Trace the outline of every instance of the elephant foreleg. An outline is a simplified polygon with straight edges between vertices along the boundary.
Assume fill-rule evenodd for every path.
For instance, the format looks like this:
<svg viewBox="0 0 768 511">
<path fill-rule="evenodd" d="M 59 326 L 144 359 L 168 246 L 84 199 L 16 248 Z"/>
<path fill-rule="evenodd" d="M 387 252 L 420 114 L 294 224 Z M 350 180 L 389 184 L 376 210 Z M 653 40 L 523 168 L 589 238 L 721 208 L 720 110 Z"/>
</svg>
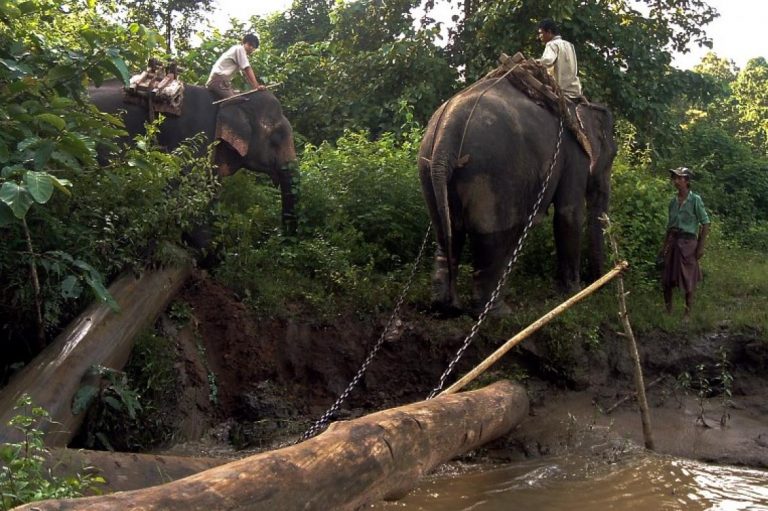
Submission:
<svg viewBox="0 0 768 511">
<path fill-rule="evenodd" d="M 507 265 L 508 259 L 511 255 L 512 242 L 516 242 L 521 229 L 515 228 L 492 234 L 472 234 L 471 239 L 471 248 L 474 268 L 473 279 L 473 310 L 477 313 L 481 312 L 487 305 L 502 276 Z M 500 295 L 489 311 L 497 315 L 509 314 L 510 310 Z"/>
<path fill-rule="evenodd" d="M 588 226 L 587 224 L 588 246 L 587 277 L 590 282 L 598 279 L 603 273 L 604 257 L 604 241 L 603 226 L 599 218 L 607 212 L 609 196 L 609 184 L 607 182 L 588 191 L 587 197 L 588 213 Z"/>
</svg>

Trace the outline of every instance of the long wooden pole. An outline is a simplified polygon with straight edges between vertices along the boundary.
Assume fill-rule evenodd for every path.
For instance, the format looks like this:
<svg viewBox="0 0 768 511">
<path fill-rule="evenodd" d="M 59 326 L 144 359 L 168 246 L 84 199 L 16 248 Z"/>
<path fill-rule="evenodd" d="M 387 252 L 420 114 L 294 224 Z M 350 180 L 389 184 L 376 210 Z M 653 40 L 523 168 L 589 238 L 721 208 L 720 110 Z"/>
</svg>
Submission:
<svg viewBox="0 0 768 511">
<path fill-rule="evenodd" d="M 235 95 L 212 102 L 213 105 L 219 104 L 233 99 L 238 98 L 252 94 L 256 92 L 259 92 L 266 89 L 254 89 L 241 93 L 235 94 Z M 276 83 L 265 86 L 267 90 L 268 89 L 276 87 L 283 84 L 281 81 Z"/>
<path fill-rule="evenodd" d="M 634 366 L 634 376 L 637 398 L 640 409 L 641 418 L 645 447 L 650 450 L 654 450 L 655 448 L 651 424 L 650 414 L 645 391 L 645 386 L 642 368 L 635 338 L 630 321 L 626 301 L 626 297 L 629 293 L 625 291 L 623 278 L 619 277 L 617 281 L 617 294 L 619 309 L 619 317 L 624 330 L 624 334 L 628 341 L 628 345 L 630 353 Z M 610 241 L 615 258 L 619 257 L 618 244 L 612 232 L 610 220 L 606 213 L 600 219 L 605 226 L 605 231 Z"/>
<path fill-rule="evenodd" d="M 476 378 L 497 361 L 512 348 L 573 305 L 592 294 L 617 276 L 629 266 L 628 261 L 622 261 L 600 278 L 584 289 L 556 307 L 510 339 L 470 372 L 442 392 L 440 395 L 456 393 L 470 382 Z"/>
</svg>

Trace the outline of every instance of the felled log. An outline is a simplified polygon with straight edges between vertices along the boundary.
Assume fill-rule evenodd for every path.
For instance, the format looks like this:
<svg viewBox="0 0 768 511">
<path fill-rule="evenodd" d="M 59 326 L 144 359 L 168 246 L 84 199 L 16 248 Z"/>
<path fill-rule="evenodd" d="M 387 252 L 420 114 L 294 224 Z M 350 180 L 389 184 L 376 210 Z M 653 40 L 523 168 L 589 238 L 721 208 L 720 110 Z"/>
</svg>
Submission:
<svg viewBox="0 0 768 511">
<path fill-rule="evenodd" d="M 72 399 L 80 386 L 81 380 L 91 366 L 98 365 L 119 370 L 123 368 L 130 354 L 136 335 L 152 324 L 158 315 L 163 311 L 189 275 L 189 266 L 147 271 L 137 278 L 131 274 L 122 275 L 108 290 L 121 309 L 116 313 L 106 304 L 99 302 L 92 304 L 31 362 L 18 373 L 0 393 L 0 443 L 17 442 L 22 438 L 20 432 L 8 426 L 8 421 L 18 413 L 14 408 L 20 396 L 25 393 L 30 395 L 34 405 L 46 409 L 54 423 L 41 425 L 40 429 L 46 432 L 45 441 L 49 447 L 64 447 L 71 441 L 83 420 L 83 413 L 76 415 L 72 414 Z"/>
<path fill-rule="evenodd" d="M 25 505 L 16 510 L 160 510 L 209 511 L 214 509 L 282 511 L 295 510 L 353 510 L 385 498 L 399 498 L 414 486 L 423 475 L 438 465 L 507 433 L 527 415 L 528 403 L 525 391 L 521 386 L 507 382 L 499 382 L 481 390 L 438 397 L 434 399 L 376 413 L 352 421 L 336 423 L 323 434 L 297 445 L 252 456 L 160 486 L 96 497 L 43 501 Z"/>
<path fill-rule="evenodd" d="M 53 448 L 47 455 L 45 464 L 54 476 L 61 478 L 69 477 L 75 474 L 93 473 L 102 477 L 106 483 L 96 485 L 94 489 L 100 494 L 139 489 L 166 483 L 227 463 L 232 459 L 205 457 L 193 457 L 97 451 L 79 449 Z"/>
</svg>

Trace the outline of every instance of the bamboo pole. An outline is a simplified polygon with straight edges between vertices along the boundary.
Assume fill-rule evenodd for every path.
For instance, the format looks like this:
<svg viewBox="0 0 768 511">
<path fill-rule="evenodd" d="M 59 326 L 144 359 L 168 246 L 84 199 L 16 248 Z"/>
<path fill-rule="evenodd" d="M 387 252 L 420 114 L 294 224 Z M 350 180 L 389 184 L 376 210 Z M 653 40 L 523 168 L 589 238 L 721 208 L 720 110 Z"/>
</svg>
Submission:
<svg viewBox="0 0 768 511">
<path fill-rule="evenodd" d="M 499 348 L 474 369 L 445 390 L 439 395 L 452 394 L 457 392 L 481 374 L 498 360 L 512 348 L 538 330 L 543 326 L 581 300 L 592 294 L 617 276 L 629 266 L 628 261 L 622 261 L 611 270 L 587 287 L 550 311 L 513 337 L 508 340 Z"/>
<path fill-rule="evenodd" d="M 634 366 L 634 375 L 637 398 L 641 414 L 641 418 L 645 447 L 650 450 L 655 450 L 651 424 L 650 415 L 645 391 L 645 387 L 643 374 L 636 342 L 629 319 L 628 311 L 626 303 L 626 296 L 629 292 L 625 292 L 623 278 L 619 277 L 617 281 L 617 295 L 619 306 L 619 315 L 628 343 L 629 350 Z M 605 231 L 610 241 L 615 259 L 619 257 L 618 245 L 614 236 L 611 231 L 611 224 L 608 215 L 604 214 L 600 219 L 605 226 Z"/>
<path fill-rule="evenodd" d="M 254 89 L 241 93 L 236 94 L 232 96 L 218 100 L 212 102 L 213 105 L 219 104 L 236 98 L 239 98 L 264 90 L 277 87 L 283 84 L 280 82 L 275 83 L 265 86 L 265 89 Z"/>
</svg>

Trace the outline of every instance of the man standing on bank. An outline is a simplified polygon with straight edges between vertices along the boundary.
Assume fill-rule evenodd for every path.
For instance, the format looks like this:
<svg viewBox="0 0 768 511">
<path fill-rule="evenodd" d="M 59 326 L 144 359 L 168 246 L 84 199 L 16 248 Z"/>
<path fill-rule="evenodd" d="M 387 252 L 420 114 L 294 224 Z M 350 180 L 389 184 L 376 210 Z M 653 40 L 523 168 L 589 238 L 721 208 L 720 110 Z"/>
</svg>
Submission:
<svg viewBox="0 0 768 511">
<path fill-rule="evenodd" d="M 706 238 L 709 232 L 710 220 L 700 196 L 690 190 L 690 180 L 692 173 L 686 166 L 670 170 L 670 176 L 678 194 L 670 201 L 667 231 L 662 251 L 664 262 L 662 281 L 664 297 L 667 312 L 672 313 L 672 291 L 677 286 L 685 293 L 685 308 L 684 317 L 688 318 L 692 307 L 694 292 L 698 283 L 702 278 L 699 261 L 703 255 Z"/>
<path fill-rule="evenodd" d="M 234 45 L 222 54 L 214 65 L 205 86 L 221 99 L 232 97 L 235 93 L 232 87 L 231 79 L 239 70 L 245 77 L 253 90 L 262 90 L 266 87 L 258 81 L 247 57 L 259 47 L 259 38 L 254 34 L 246 34 L 242 39 L 241 44 Z"/>
<path fill-rule="evenodd" d="M 561 38 L 558 25 L 552 19 L 544 19 L 538 25 L 538 39 L 546 45 L 541 58 L 536 61 L 544 66 L 552 76 L 565 96 L 570 99 L 579 101 L 582 97 L 582 90 L 579 78 L 576 54 L 573 44 Z"/>
</svg>

